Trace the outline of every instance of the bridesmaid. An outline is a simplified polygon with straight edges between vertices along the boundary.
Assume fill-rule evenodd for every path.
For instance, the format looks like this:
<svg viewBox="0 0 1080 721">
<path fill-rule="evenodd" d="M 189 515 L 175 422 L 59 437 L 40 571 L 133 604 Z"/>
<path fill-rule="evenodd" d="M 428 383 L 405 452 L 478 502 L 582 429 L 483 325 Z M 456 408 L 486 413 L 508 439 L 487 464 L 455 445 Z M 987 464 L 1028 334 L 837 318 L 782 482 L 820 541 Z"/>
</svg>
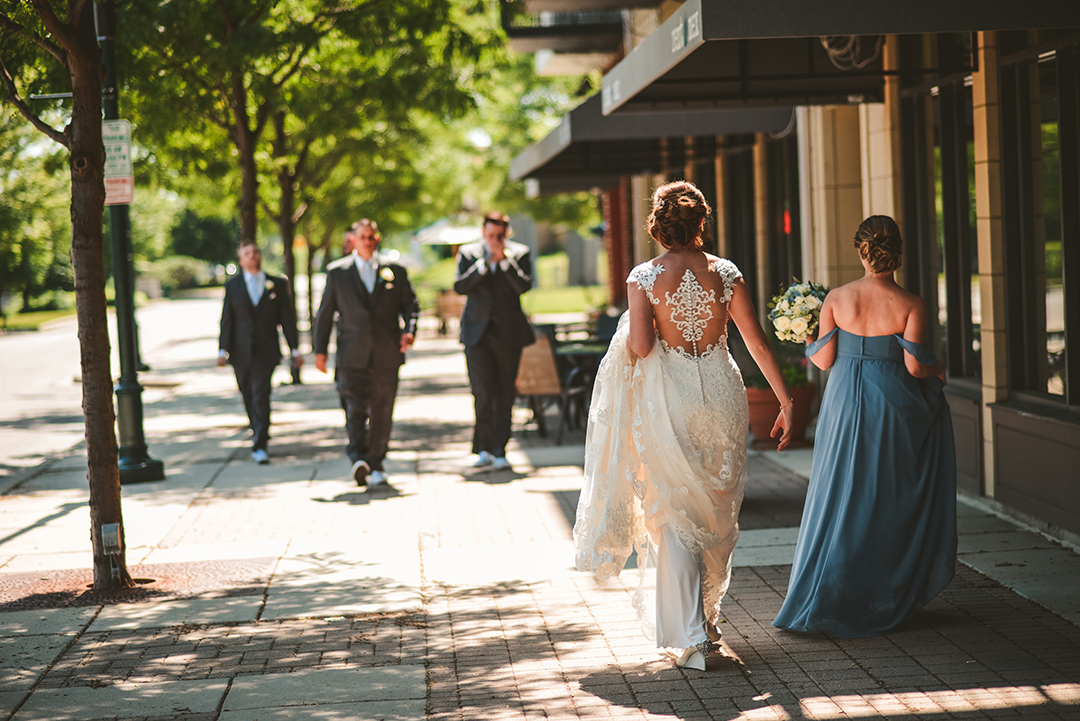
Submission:
<svg viewBox="0 0 1080 721">
<path fill-rule="evenodd" d="M 896 223 L 887 216 L 871 216 L 860 225 L 854 239 L 865 271 L 865 277 L 830 291 L 821 310 L 819 337 L 805 352 L 820 369 L 832 369 L 820 409 L 811 475 L 787 595 L 773 626 L 796 631 L 816 630 L 842 638 L 882 635 L 896 630 L 948 585 L 954 574 L 956 547 L 955 455 L 950 411 L 943 392 L 945 369 L 926 348 L 927 310 L 923 299 L 899 287 L 893 275 L 902 262 L 902 240 Z"/>
</svg>

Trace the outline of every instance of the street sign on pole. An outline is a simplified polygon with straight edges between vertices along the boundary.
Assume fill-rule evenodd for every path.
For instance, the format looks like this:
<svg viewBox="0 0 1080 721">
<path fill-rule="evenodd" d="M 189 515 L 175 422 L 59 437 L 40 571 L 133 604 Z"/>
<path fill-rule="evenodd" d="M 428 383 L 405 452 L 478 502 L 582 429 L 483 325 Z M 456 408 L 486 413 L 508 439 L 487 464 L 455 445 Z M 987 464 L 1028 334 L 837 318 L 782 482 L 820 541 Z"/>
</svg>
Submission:
<svg viewBox="0 0 1080 721">
<path fill-rule="evenodd" d="M 116 387 L 119 473 L 121 484 L 165 480 L 164 463 L 149 456 L 143 426 L 142 387 L 138 381 L 139 360 L 134 301 L 134 275 L 129 206 L 133 199 L 133 178 L 130 148 L 130 123 L 119 119 L 118 90 L 115 55 L 116 10 L 114 1 L 94 1 L 94 15 L 105 74 L 102 87 L 103 139 L 107 150 L 105 180 L 107 189 L 111 180 L 126 181 L 127 194 L 125 198 L 108 199 L 110 233 L 112 240 L 113 272 L 120 374 Z"/>
<path fill-rule="evenodd" d="M 106 194 L 105 205 L 127 205 L 133 203 L 134 193 L 134 181 L 131 154 L 131 136 L 130 123 L 126 120 L 105 120 L 102 125 L 102 133 L 106 156 L 104 174 Z"/>
</svg>

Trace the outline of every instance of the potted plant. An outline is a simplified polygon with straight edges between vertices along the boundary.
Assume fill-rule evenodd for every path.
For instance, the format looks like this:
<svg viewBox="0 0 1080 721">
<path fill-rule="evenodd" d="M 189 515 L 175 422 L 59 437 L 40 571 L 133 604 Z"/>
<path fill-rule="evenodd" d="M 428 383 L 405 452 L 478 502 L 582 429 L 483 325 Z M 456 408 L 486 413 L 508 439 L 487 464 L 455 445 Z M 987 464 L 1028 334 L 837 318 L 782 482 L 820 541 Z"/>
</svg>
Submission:
<svg viewBox="0 0 1080 721">
<path fill-rule="evenodd" d="M 787 351 L 786 345 L 778 354 L 784 381 L 793 400 L 793 425 L 790 447 L 810 446 L 812 442 L 805 438 L 806 429 L 812 417 L 812 408 L 818 387 L 808 379 L 806 358 Z M 749 420 L 754 439 L 750 447 L 757 449 L 775 448 L 776 441 L 769 436 L 780 409 L 780 404 L 765 378 L 759 374 L 744 376 L 749 406 Z"/>
</svg>

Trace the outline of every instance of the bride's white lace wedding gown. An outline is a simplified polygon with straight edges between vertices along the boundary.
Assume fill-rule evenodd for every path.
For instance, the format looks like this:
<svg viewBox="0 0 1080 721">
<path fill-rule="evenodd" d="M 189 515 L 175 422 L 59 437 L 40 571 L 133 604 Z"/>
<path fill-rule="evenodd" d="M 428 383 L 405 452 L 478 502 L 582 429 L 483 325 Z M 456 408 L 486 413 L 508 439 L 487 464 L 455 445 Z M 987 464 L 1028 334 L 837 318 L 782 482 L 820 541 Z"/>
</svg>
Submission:
<svg viewBox="0 0 1080 721">
<path fill-rule="evenodd" d="M 716 624 L 721 599 L 728 586 L 746 475 L 747 399 L 741 375 L 727 348 L 728 304 L 741 273 L 731 261 L 709 257 L 708 277 L 699 279 L 689 268 L 679 277 L 654 261 L 635 266 L 627 280 L 641 286 L 652 305 L 659 341 L 645 358 L 637 358 L 628 348 L 629 321 L 625 313 L 598 372 L 590 410 L 586 444 L 585 475 L 574 530 L 578 569 L 592 571 L 599 579 L 619 575 L 632 551 L 637 551 L 643 581 L 634 599 L 647 634 L 652 637 L 651 621 L 655 618 L 657 647 L 688 647 L 706 640 L 705 620 Z M 657 560 L 655 615 L 644 595 L 644 565 L 651 549 Z"/>
</svg>

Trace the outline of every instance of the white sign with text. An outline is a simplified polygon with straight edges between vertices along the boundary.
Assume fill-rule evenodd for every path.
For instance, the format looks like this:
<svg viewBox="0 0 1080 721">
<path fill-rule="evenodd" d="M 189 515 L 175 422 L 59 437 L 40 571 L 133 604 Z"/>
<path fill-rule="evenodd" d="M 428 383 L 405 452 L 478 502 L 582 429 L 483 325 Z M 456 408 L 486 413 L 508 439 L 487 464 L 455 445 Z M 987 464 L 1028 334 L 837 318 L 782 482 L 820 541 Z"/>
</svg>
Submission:
<svg viewBox="0 0 1080 721">
<path fill-rule="evenodd" d="M 131 136 L 130 123 L 126 120 L 103 121 L 102 133 L 106 156 L 104 174 L 106 194 L 105 205 L 132 204 L 134 195 L 134 182 L 131 155 Z"/>
</svg>

